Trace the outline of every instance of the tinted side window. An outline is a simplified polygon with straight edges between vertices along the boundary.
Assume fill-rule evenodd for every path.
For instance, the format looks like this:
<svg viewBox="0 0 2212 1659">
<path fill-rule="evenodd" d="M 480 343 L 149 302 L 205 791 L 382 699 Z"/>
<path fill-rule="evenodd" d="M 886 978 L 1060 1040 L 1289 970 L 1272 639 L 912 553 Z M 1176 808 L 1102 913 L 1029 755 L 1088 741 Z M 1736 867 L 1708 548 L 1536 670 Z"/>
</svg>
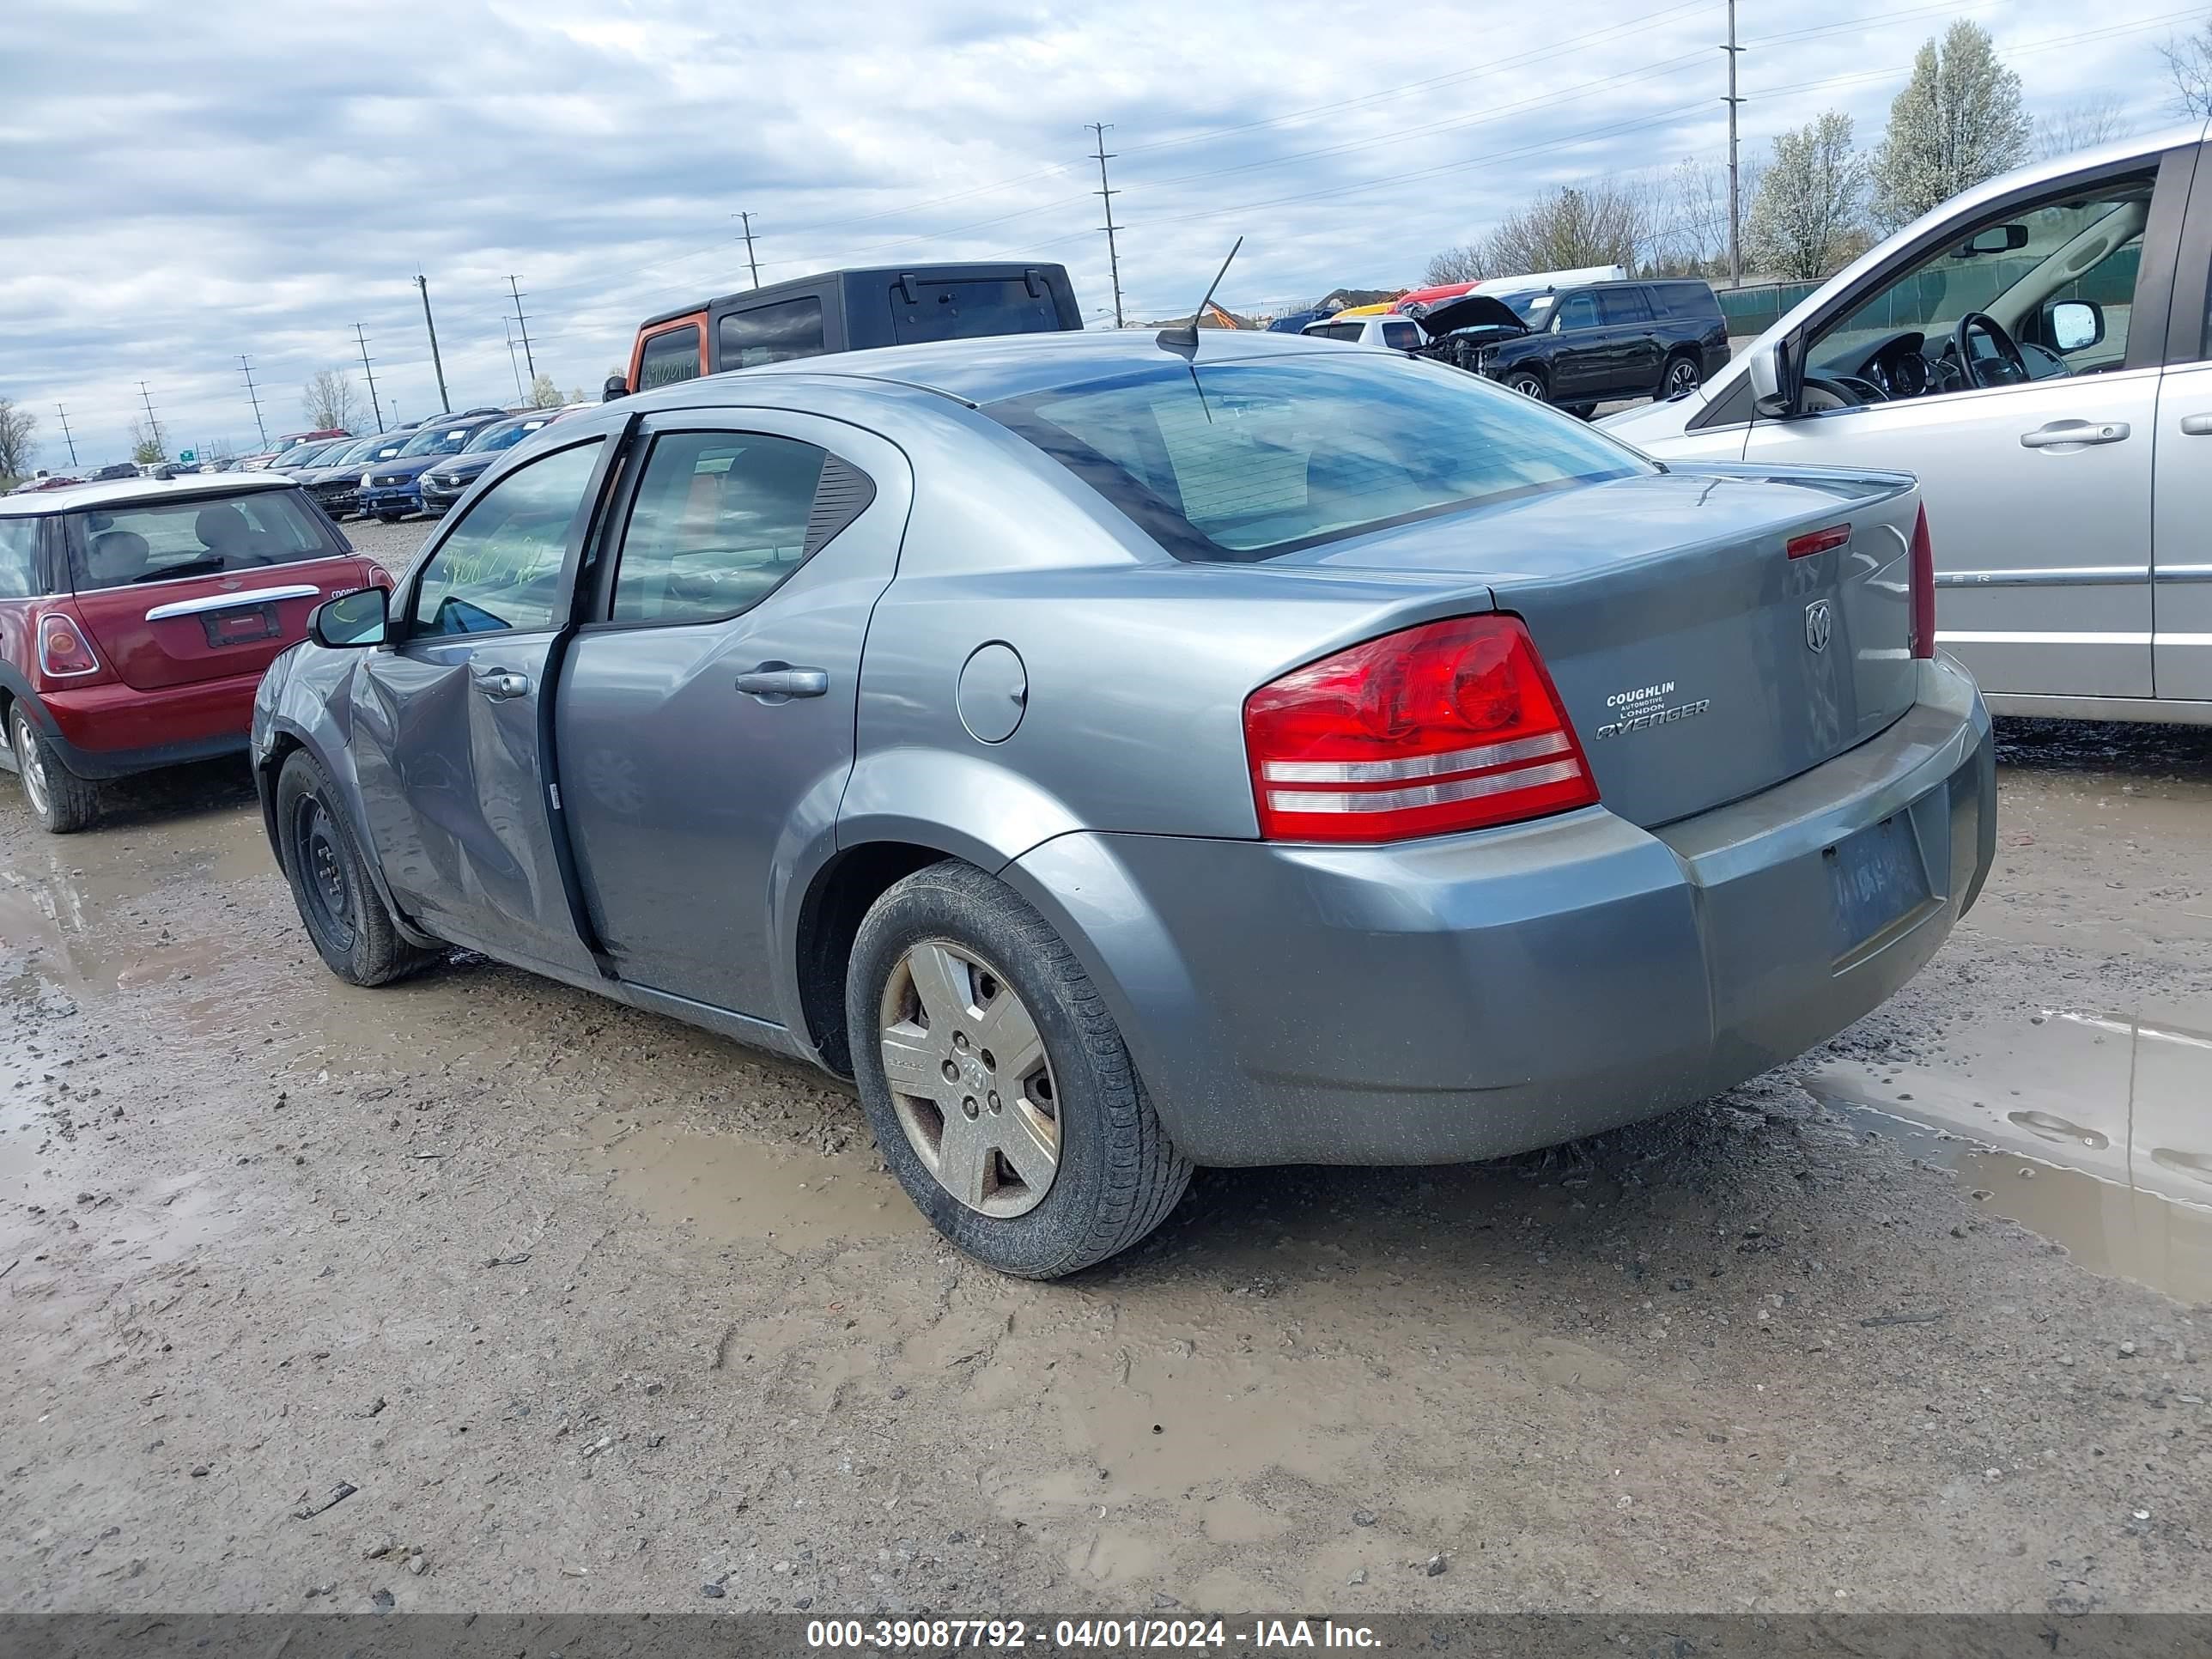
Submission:
<svg viewBox="0 0 2212 1659">
<path fill-rule="evenodd" d="M 1393 349 L 1410 350 L 1419 346 L 1420 339 L 1418 325 L 1411 322 L 1387 322 L 1382 326 L 1382 331 L 1384 344 Z"/>
<path fill-rule="evenodd" d="M 1717 297 L 1708 285 L 1699 283 L 1674 283 L 1656 286 L 1652 292 L 1660 302 L 1660 309 L 1664 313 L 1684 319 L 1709 320 L 1722 315 Z"/>
<path fill-rule="evenodd" d="M 727 371 L 823 354 L 825 349 L 822 304 L 819 297 L 810 295 L 724 315 L 717 326 L 720 367 Z"/>
<path fill-rule="evenodd" d="M 1559 326 L 1563 330 L 1576 330 L 1594 326 L 1597 321 L 1597 309 L 1594 296 L 1588 293 L 1576 293 L 1566 297 L 1560 304 Z"/>
<path fill-rule="evenodd" d="M 1024 280 L 932 282 L 917 278 L 910 284 L 894 281 L 889 293 L 895 339 L 899 342 L 932 341 L 1037 331 L 1057 331 L 1061 325 L 1049 287 L 1040 280 L 1034 295 Z"/>
<path fill-rule="evenodd" d="M 569 533 L 599 459 L 603 441 L 594 441 L 560 451 L 517 469 L 477 500 L 421 573 L 411 614 L 414 636 L 438 636 L 550 627 L 556 617 L 563 559 Z"/>
<path fill-rule="evenodd" d="M 681 382 L 699 376 L 700 327 L 695 323 L 647 337 L 642 350 L 639 376 L 639 391 Z"/>
<path fill-rule="evenodd" d="M 0 599 L 31 598 L 40 592 L 36 554 L 40 520 L 29 518 L 0 518 Z"/>
<path fill-rule="evenodd" d="M 798 569 L 810 552 L 808 526 L 828 458 L 821 448 L 792 439 L 757 433 L 672 433 L 655 440 L 624 534 L 615 582 L 612 617 L 627 622 L 700 622 L 732 616 L 757 604 Z"/>
<path fill-rule="evenodd" d="M 1652 312 L 1643 290 L 1638 288 L 1622 288 L 1603 290 L 1598 295 L 1600 317 L 1607 325 L 1637 324 L 1652 321 Z"/>
</svg>

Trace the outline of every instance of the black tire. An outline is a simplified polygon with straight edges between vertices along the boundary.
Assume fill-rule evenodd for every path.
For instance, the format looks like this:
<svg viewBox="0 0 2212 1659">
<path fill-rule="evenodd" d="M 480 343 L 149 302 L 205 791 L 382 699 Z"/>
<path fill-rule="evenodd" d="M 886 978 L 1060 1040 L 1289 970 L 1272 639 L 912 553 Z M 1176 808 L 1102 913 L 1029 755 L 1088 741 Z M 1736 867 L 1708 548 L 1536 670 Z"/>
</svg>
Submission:
<svg viewBox="0 0 2212 1659">
<path fill-rule="evenodd" d="M 99 800 L 96 785 L 70 772 L 52 747 L 33 724 L 20 701 L 9 708 L 8 736 L 23 784 L 27 805 L 45 830 L 52 834 L 74 834 L 90 827 L 99 817 Z"/>
<path fill-rule="evenodd" d="M 1584 403 L 1563 406 L 1568 413 L 1578 419 L 1588 421 L 1594 416 L 1596 407 L 1595 404 Z"/>
<path fill-rule="evenodd" d="M 1532 369 L 1510 369 L 1501 376 L 1501 382 L 1510 390 L 1531 398 L 1539 402 L 1548 402 L 1549 397 L 1547 386 L 1542 374 Z"/>
<path fill-rule="evenodd" d="M 1677 352 L 1669 356 L 1663 365 L 1659 383 L 1653 394 L 1654 401 L 1663 402 L 1696 390 L 1702 383 L 1702 368 L 1696 353 Z"/>
<path fill-rule="evenodd" d="M 404 515 L 398 513 L 380 512 L 374 515 L 380 522 L 389 525 L 398 523 Z"/>
<path fill-rule="evenodd" d="M 436 957 L 403 939 L 374 884 L 331 781 L 319 763 L 306 750 L 297 750 L 284 762 L 276 788 L 276 811 L 280 860 L 309 938 L 331 970 L 343 980 L 364 988 L 386 984 L 419 970 Z"/>
<path fill-rule="evenodd" d="M 1193 1167 L 1175 1148 L 1154 1112 L 1115 1023 L 1083 968 L 1044 919 L 1008 887 L 969 864 L 948 860 L 906 877 L 880 896 L 859 928 L 847 975 L 847 1016 L 856 1082 L 883 1157 L 915 1204 L 944 1237 L 976 1260 L 1008 1274 L 1045 1279 L 1072 1273 L 1130 1248 L 1154 1230 L 1173 1209 L 1188 1187 Z M 973 953 L 997 969 L 1030 1015 L 1043 1048 L 1056 1125 L 1057 1164 L 1042 1197 L 1018 1216 L 996 1216 L 969 1207 L 939 1181 L 911 1141 L 893 1099 L 879 1043 L 884 1001 L 910 949 L 939 941 Z"/>
</svg>

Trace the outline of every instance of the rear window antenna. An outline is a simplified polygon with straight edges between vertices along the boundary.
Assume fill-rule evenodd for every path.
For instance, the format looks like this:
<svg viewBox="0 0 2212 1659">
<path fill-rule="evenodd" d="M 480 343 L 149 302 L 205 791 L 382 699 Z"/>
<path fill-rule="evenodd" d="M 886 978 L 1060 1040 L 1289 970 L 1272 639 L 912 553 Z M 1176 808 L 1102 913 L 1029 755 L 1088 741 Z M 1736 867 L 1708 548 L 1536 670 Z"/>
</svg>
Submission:
<svg viewBox="0 0 2212 1659">
<path fill-rule="evenodd" d="M 1199 343 L 1199 320 L 1212 300 L 1214 294 L 1241 246 L 1243 239 L 1239 235 L 1188 324 L 1165 327 L 1156 336 L 1156 344 L 1163 349 L 1194 357 Z"/>
</svg>

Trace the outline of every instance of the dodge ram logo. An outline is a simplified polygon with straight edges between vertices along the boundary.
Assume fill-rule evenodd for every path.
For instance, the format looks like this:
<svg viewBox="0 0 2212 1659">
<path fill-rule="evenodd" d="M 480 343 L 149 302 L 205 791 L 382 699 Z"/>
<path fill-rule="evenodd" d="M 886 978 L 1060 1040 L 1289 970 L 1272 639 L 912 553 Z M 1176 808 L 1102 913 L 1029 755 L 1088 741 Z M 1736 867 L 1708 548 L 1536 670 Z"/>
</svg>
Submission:
<svg viewBox="0 0 2212 1659">
<path fill-rule="evenodd" d="M 1804 637 L 1808 648 L 1816 653 L 1824 652 L 1830 642 L 1832 623 L 1830 602 L 1825 599 L 1809 604 L 1805 611 Z"/>
</svg>

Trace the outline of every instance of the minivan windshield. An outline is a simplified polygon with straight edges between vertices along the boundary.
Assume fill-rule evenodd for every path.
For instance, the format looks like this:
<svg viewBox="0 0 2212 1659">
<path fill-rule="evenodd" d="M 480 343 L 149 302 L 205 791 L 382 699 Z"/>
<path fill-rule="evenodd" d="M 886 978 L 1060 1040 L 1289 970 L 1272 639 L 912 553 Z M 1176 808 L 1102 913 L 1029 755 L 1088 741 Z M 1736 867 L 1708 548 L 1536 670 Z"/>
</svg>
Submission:
<svg viewBox="0 0 2212 1659">
<path fill-rule="evenodd" d="M 71 514 L 66 537 L 74 589 L 82 592 L 188 577 L 225 574 L 342 555 L 347 550 L 318 515 L 308 510 L 297 489 L 276 489 L 222 497 L 120 506 Z"/>
<path fill-rule="evenodd" d="M 986 404 L 983 411 L 1052 456 L 1114 503 L 1177 558 L 1246 562 L 1428 516 L 1655 470 L 1627 447 L 1479 377 L 1449 368 L 1359 354 L 1309 353 L 1285 359 L 1190 365 L 1179 359 L 1122 375 Z"/>
<path fill-rule="evenodd" d="M 424 426 L 397 453 L 400 457 L 450 454 L 459 453 L 478 428 L 473 426 L 441 423 Z"/>
</svg>

